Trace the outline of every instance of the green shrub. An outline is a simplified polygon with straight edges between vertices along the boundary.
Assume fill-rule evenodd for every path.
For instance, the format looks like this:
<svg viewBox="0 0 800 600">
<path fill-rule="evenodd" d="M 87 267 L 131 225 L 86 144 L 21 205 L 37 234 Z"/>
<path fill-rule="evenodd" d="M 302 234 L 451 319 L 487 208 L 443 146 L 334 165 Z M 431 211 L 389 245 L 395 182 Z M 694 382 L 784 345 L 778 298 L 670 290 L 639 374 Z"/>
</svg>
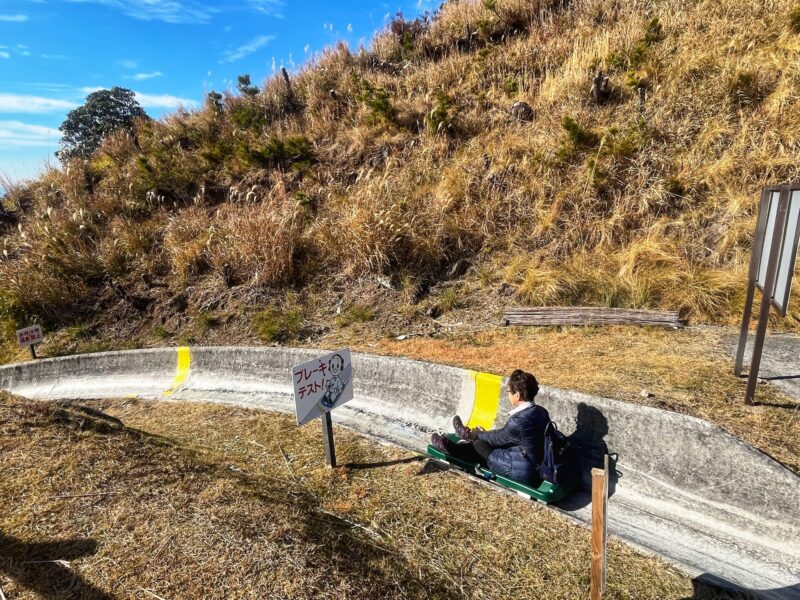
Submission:
<svg viewBox="0 0 800 600">
<path fill-rule="evenodd" d="M 353 76 L 355 85 L 357 90 L 356 99 L 364 104 L 370 110 L 370 120 L 375 124 L 382 122 L 392 124 L 397 124 L 397 112 L 391 102 L 389 93 L 384 87 L 375 87 L 368 81 L 354 74 Z"/>
<path fill-rule="evenodd" d="M 303 318 L 301 309 L 297 308 L 281 309 L 270 307 L 256 313 L 252 319 L 253 326 L 260 339 L 265 342 L 284 342 L 295 338 L 301 333 L 303 326 Z"/>
<path fill-rule="evenodd" d="M 89 332 L 89 329 L 87 325 L 83 323 L 79 323 L 70 327 L 66 328 L 65 332 L 66 338 L 69 342 L 76 342 L 87 337 Z"/>
<path fill-rule="evenodd" d="M 415 47 L 413 37 L 409 31 L 404 31 L 400 39 L 400 43 L 403 50 L 403 56 L 407 57 L 413 54 Z"/>
<path fill-rule="evenodd" d="M 570 140 L 575 147 L 582 147 L 586 148 L 596 146 L 599 142 L 598 136 L 590 130 L 586 129 L 569 116 L 565 116 L 562 121 L 562 127 L 565 129 Z"/>
<path fill-rule="evenodd" d="M 220 323 L 220 319 L 212 313 L 207 311 L 200 311 L 197 316 L 196 319 L 197 326 L 203 331 L 205 331 L 211 328 L 218 326 Z"/>
<path fill-rule="evenodd" d="M 511 98 L 517 95 L 519 91 L 519 84 L 516 78 L 510 77 L 506 79 L 503 85 L 503 89 L 506 95 Z"/>
<path fill-rule="evenodd" d="M 263 109 L 253 102 L 247 101 L 243 101 L 234 106 L 230 111 L 231 120 L 235 123 L 238 128 L 255 131 L 261 131 L 268 124 Z"/>
<path fill-rule="evenodd" d="M 435 133 L 440 133 L 452 131 L 454 127 L 452 110 L 453 106 L 453 102 L 451 96 L 440 90 L 436 92 L 436 102 L 435 106 L 428 114 L 426 119 L 429 129 Z"/>
<path fill-rule="evenodd" d="M 796 33 L 800 33 L 800 4 L 798 4 L 790 11 L 789 15 L 789 19 L 791 27 Z"/>
<path fill-rule="evenodd" d="M 653 17 L 647 24 L 643 42 L 648 46 L 664 40 L 663 28 L 658 17 Z"/>
<path fill-rule="evenodd" d="M 638 69 L 644 65 L 647 59 L 647 46 L 643 43 L 639 43 L 635 47 L 628 51 L 612 51 L 606 58 L 606 63 L 612 68 L 616 70 Z"/>
<path fill-rule="evenodd" d="M 476 24 L 476 27 L 480 37 L 483 40 L 488 40 L 491 36 L 493 31 L 492 22 L 487 19 L 479 19 Z"/>
<path fill-rule="evenodd" d="M 237 154 L 247 164 L 266 168 L 280 166 L 286 167 L 296 170 L 306 169 L 317 162 L 313 145 L 305 136 L 290 136 L 284 139 L 272 136 L 264 147 L 259 150 L 253 150 L 246 142 L 240 142 L 237 148 Z"/>
<path fill-rule="evenodd" d="M 164 339 L 165 338 L 169 335 L 167 331 L 163 326 L 159 325 L 153 328 L 153 334 L 156 338 L 160 339 Z"/>
<path fill-rule="evenodd" d="M 338 327 L 345 327 L 355 323 L 362 323 L 372 321 L 375 317 L 375 310 L 371 307 L 363 305 L 354 305 L 349 308 L 336 317 L 335 322 Z"/>
<path fill-rule="evenodd" d="M 625 82 L 627 86 L 636 89 L 648 89 L 650 85 L 648 74 L 642 71 L 629 70 L 626 74 Z"/>
<path fill-rule="evenodd" d="M 443 313 L 460 308 L 462 308 L 466 305 L 465 298 L 465 289 L 462 287 L 448 287 L 439 294 L 437 301 L 437 305 Z"/>
</svg>

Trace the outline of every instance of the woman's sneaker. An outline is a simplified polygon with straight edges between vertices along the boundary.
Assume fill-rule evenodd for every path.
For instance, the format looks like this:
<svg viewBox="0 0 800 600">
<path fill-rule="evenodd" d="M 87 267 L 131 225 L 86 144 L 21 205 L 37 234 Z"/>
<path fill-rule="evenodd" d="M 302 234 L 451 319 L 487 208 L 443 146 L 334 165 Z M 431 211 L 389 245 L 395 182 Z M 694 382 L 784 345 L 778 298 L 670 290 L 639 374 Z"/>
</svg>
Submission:
<svg viewBox="0 0 800 600">
<path fill-rule="evenodd" d="M 454 430 L 458 437 L 463 440 L 472 441 L 471 433 L 471 429 L 465 426 L 460 418 L 457 414 L 453 419 L 453 424 Z"/>
<path fill-rule="evenodd" d="M 449 453 L 449 447 L 450 441 L 445 437 L 437 433 L 433 433 L 431 437 L 431 445 L 438 450 L 445 453 Z"/>
</svg>

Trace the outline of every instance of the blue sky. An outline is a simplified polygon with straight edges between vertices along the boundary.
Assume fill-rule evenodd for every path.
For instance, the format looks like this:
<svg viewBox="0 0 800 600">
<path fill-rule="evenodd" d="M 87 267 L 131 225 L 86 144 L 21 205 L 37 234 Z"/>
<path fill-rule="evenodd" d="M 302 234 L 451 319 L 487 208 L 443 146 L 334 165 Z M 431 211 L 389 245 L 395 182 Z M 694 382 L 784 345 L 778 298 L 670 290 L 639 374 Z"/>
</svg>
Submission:
<svg viewBox="0 0 800 600">
<path fill-rule="evenodd" d="M 339 40 L 346 40 L 354 50 L 361 43 L 367 45 L 372 37 L 399 9 L 409 18 L 437 5 L 432 0 L 359 0 L 355 1 L 313 0 L 247 0 L 214 2 L 209 0 L 0 0 L 0 173 L 14 180 L 35 176 L 46 161 L 57 162 L 53 155 L 58 146 L 58 128 L 71 108 L 80 105 L 90 91 L 117 85 L 133 89 L 147 113 L 156 118 L 182 105 L 189 108 L 199 105 L 207 91 L 233 89 L 238 74 L 249 73 L 254 83 L 260 83 L 282 65 L 296 70 L 311 56 Z"/>
</svg>

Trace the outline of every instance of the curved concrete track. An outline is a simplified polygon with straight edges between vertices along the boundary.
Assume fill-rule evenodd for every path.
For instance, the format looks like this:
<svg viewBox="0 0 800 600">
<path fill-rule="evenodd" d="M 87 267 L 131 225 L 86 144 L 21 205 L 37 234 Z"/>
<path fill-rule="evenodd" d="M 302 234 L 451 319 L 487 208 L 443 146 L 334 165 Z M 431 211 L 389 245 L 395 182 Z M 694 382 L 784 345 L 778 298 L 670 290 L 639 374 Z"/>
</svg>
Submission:
<svg viewBox="0 0 800 600">
<path fill-rule="evenodd" d="M 764 344 L 759 376 L 763 379 L 774 385 L 793 398 L 800 399 L 800 336 L 789 334 L 772 334 L 767 337 Z M 752 353 L 755 336 L 749 335 L 747 341 L 744 360 L 745 372 L 749 370 L 752 359 Z M 728 336 L 725 341 L 732 357 L 736 356 L 739 341 L 737 336 Z"/>
<path fill-rule="evenodd" d="M 612 478 L 608 525 L 611 533 L 639 547 L 658 554 L 697 576 L 752 591 L 758 597 L 800 599 L 800 478 L 776 462 L 708 422 L 676 413 L 544 387 L 537 400 L 583 450 L 585 475 L 608 451 L 616 457 L 616 476 Z M 135 397 L 168 400 L 210 401 L 271 410 L 293 411 L 290 369 L 322 352 L 280 348 L 221 348 L 161 349 L 81 355 L 0 367 L 0 389 L 36 399 Z M 355 399 L 333 413 L 337 423 L 411 449 L 423 451 L 432 430 L 449 428 L 454 413 L 484 425 L 504 422 L 509 409 L 500 376 L 397 358 L 354 354 Z M 579 492 L 557 508 L 582 522 L 589 522 L 588 496 Z"/>
</svg>

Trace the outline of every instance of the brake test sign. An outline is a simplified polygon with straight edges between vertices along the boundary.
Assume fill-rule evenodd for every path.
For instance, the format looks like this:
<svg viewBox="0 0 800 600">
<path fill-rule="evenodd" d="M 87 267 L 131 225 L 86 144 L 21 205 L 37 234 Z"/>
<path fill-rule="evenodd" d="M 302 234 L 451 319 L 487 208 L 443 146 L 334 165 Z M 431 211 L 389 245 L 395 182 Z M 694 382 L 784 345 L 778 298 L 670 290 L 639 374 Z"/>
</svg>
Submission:
<svg viewBox="0 0 800 600">
<path fill-rule="evenodd" d="M 353 399 L 353 388 L 351 359 L 349 349 L 344 349 L 329 354 L 292 368 L 292 375 L 296 408 L 297 425 L 302 425 Z"/>
<path fill-rule="evenodd" d="M 16 331 L 18 342 L 21 347 L 25 347 L 43 343 L 43 336 L 41 326 L 37 325 L 33 325 Z"/>
</svg>

